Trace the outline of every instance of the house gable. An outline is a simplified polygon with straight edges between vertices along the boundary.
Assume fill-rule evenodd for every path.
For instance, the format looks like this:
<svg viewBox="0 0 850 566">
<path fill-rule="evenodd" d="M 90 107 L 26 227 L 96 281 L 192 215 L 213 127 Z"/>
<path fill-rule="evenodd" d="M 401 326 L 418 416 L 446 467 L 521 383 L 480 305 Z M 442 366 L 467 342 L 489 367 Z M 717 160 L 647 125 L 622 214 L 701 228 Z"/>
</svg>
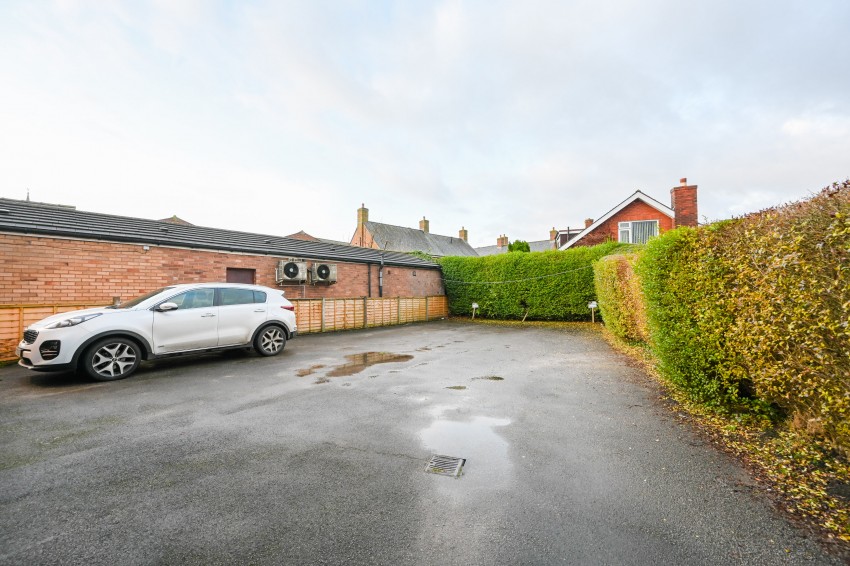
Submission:
<svg viewBox="0 0 850 566">
<path fill-rule="evenodd" d="M 592 223 L 576 236 L 565 243 L 558 249 L 563 250 L 576 246 L 590 246 L 599 244 L 609 240 L 618 241 L 618 227 L 620 222 L 658 220 L 659 233 L 671 229 L 674 225 L 674 210 L 640 191 L 636 192 Z"/>
</svg>

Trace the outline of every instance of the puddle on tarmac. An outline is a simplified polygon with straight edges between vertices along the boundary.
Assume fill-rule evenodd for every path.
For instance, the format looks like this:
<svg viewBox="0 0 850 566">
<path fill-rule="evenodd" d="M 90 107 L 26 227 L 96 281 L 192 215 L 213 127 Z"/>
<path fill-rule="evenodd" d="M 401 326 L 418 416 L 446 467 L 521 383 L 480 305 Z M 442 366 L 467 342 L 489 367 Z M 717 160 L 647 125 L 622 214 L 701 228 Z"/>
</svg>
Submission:
<svg viewBox="0 0 850 566">
<path fill-rule="evenodd" d="M 310 375 L 314 373 L 318 370 L 324 368 L 325 366 L 321 364 L 317 364 L 319 365 L 314 365 L 309 368 L 306 368 L 297 370 L 296 375 L 300 377 L 304 377 Z"/>
<path fill-rule="evenodd" d="M 349 362 L 333 369 L 326 374 L 327 377 L 336 377 L 353 375 L 362 371 L 368 367 L 378 364 L 385 363 L 405 362 L 413 359 L 413 355 L 401 354 L 396 354 L 384 352 L 366 352 L 366 353 L 347 355 L 346 358 Z"/>
<path fill-rule="evenodd" d="M 469 473 L 473 473 L 491 487 L 496 487 L 509 480 L 511 465 L 508 452 L 509 443 L 496 432 L 498 428 L 507 426 L 512 422 L 508 419 L 477 416 L 467 421 L 457 421 L 440 418 L 432 422 L 430 426 L 419 433 L 424 447 L 434 453 L 449 455 L 466 459 L 469 466 Z"/>
</svg>

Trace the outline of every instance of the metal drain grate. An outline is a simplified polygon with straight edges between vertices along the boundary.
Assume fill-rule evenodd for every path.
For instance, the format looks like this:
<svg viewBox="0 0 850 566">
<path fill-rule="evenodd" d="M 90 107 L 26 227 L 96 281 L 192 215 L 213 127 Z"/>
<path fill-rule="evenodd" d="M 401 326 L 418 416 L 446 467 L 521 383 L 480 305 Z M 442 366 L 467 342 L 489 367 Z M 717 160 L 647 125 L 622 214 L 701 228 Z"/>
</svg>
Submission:
<svg viewBox="0 0 850 566">
<path fill-rule="evenodd" d="M 462 469 L 467 459 L 441 455 L 432 455 L 425 469 L 425 472 L 454 477 L 459 477 L 462 473 Z"/>
</svg>

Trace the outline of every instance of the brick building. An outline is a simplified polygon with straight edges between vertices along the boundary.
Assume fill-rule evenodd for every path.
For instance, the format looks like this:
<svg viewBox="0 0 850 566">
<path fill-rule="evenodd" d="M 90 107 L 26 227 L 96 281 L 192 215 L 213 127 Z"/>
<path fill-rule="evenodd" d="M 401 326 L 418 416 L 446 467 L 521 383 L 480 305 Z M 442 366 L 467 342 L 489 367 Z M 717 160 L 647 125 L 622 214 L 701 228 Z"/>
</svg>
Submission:
<svg viewBox="0 0 850 566">
<path fill-rule="evenodd" d="M 557 236 L 561 242 L 559 249 L 564 250 L 576 246 L 591 246 L 611 240 L 626 243 L 645 243 L 649 238 L 676 227 L 683 226 L 697 226 L 697 185 L 687 185 L 687 178 L 682 178 L 679 185 L 671 189 L 671 207 L 667 206 L 640 191 L 636 192 L 596 220 L 585 219 L 585 228 L 576 234 L 574 230 Z"/>
<path fill-rule="evenodd" d="M 79 211 L 72 207 L 0 198 L 0 304 L 11 305 L 77 303 L 111 303 L 115 297 L 125 300 L 168 284 L 208 281 L 229 281 L 250 282 L 284 289 L 288 298 L 399 297 L 424 297 L 444 294 L 440 269 L 437 264 L 409 255 L 322 241 L 298 239 L 232 231 L 176 223 Z"/>
</svg>

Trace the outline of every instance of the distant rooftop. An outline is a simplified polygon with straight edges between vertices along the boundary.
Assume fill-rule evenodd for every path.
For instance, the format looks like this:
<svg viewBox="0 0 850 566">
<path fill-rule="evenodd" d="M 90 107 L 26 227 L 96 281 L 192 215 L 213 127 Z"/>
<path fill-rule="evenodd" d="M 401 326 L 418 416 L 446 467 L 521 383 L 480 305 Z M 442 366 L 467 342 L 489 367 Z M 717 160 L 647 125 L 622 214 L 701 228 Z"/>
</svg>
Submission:
<svg viewBox="0 0 850 566">
<path fill-rule="evenodd" d="M 465 241 L 459 237 L 453 237 L 434 234 L 418 229 L 398 226 L 368 221 L 363 224 L 381 248 L 398 252 L 413 252 L 417 251 L 440 257 L 449 256 L 473 256 L 477 255 L 474 249 Z"/>
</svg>

